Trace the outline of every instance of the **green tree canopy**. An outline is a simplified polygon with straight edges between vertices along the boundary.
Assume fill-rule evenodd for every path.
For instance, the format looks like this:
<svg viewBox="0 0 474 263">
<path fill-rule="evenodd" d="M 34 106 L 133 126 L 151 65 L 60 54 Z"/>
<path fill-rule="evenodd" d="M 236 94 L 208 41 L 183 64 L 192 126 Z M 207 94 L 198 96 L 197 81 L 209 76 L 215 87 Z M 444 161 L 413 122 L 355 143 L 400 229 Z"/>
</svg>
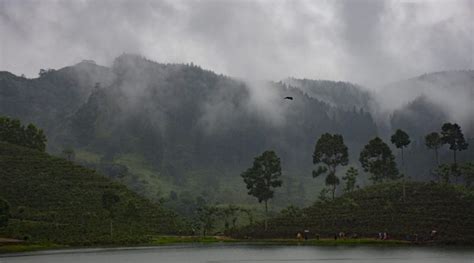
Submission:
<svg viewBox="0 0 474 263">
<path fill-rule="evenodd" d="M 268 214 L 268 200 L 274 197 L 274 189 L 282 186 L 282 181 L 279 179 L 282 175 L 281 170 L 280 160 L 274 151 L 265 151 L 262 155 L 258 156 L 254 159 L 253 166 L 241 174 L 248 190 L 248 194 L 257 198 L 259 203 L 264 202 L 265 204 L 265 213 Z M 266 219 L 265 217 L 265 229 L 267 228 Z"/>
<path fill-rule="evenodd" d="M 317 141 L 313 155 L 313 164 L 318 165 L 317 170 L 313 170 L 313 177 L 317 177 L 323 174 L 326 174 L 325 184 L 332 187 L 332 197 L 334 200 L 336 188 L 339 183 L 339 179 L 336 174 L 336 168 L 340 165 L 344 166 L 348 164 L 348 149 L 344 142 L 342 135 L 325 133 Z"/>
<path fill-rule="evenodd" d="M 396 148 L 400 149 L 401 153 L 401 160 L 403 173 L 402 173 L 401 177 L 403 180 L 403 199 L 404 201 L 406 197 L 405 180 L 406 174 L 406 170 L 404 158 L 404 148 L 408 146 L 411 142 L 408 134 L 404 131 L 400 129 L 397 129 L 395 133 L 391 136 L 391 141 L 396 147 Z"/>
<path fill-rule="evenodd" d="M 9 143 L 34 149 L 44 152 L 46 147 L 46 137 L 43 131 L 32 124 L 27 125 L 26 127 L 22 125 L 20 121 L 16 119 L 12 119 L 5 117 L 0 117 L 0 141 L 4 141 Z"/>
<path fill-rule="evenodd" d="M 468 143 L 465 141 L 464 136 L 459 125 L 455 123 L 454 124 L 450 123 L 445 123 L 442 127 L 441 136 L 441 140 L 443 144 L 447 144 L 449 145 L 449 149 L 453 151 L 454 164 L 456 165 L 457 162 L 456 157 L 456 152 L 459 151 L 466 150 L 468 147 Z"/>
<path fill-rule="evenodd" d="M 391 136 L 391 142 L 397 147 L 395 148 L 401 149 L 402 166 L 404 166 L 403 149 L 409 145 L 411 141 L 410 140 L 409 135 L 404 131 L 400 129 L 397 129 L 395 133 Z"/>
<path fill-rule="evenodd" d="M 391 142 L 398 148 L 402 148 L 407 147 L 410 143 L 411 142 L 408 134 L 404 131 L 400 129 L 397 129 L 395 133 L 391 136 Z"/>
<path fill-rule="evenodd" d="M 377 137 L 370 141 L 363 149 L 360 154 L 359 160 L 365 172 L 369 172 L 371 175 L 370 179 L 375 183 L 381 182 L 385 180 L 393 180 L 398 179 L 398 175 L 399 173 L 396 165 L 395 158 L 392 153 L 389 147 L 383 140 Z"/>
</svg>

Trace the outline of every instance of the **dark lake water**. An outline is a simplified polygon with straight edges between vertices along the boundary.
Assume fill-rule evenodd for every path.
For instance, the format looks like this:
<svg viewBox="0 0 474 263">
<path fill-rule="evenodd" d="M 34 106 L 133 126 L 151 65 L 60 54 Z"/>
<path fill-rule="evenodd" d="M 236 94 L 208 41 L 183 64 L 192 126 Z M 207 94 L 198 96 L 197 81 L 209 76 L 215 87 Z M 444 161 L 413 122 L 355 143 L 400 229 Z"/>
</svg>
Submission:
<svg viewBox="0 0 474 263">
<path fill-rule="evenodd" d="M 342 262 L 422 262 L 430 263 L 435 262 L 447 262 L 452 263 L 465 262 L 474 263 L 474 248 L 413 247 L 396 247 L 358 246 L 346 247 L 342 246 L 332 247 L 300 246 L 286 246 L 244 245 L 194 245 L 145 248 L 97 249 L 85 249 L 36 252 L 5 256 L 0 256 L 0 263 L 94 263 L 98 262 L 115 263 L 163 263 L 167 262 L 174 263 L 194 262 L 199 263 L 223 263 L 244 262 L 248 263 L 255 262 L 261 263 L 272 262 L 296 262 L 300 263 L 309 262 L 329 262 L 333 263 Z"/>
</svg>

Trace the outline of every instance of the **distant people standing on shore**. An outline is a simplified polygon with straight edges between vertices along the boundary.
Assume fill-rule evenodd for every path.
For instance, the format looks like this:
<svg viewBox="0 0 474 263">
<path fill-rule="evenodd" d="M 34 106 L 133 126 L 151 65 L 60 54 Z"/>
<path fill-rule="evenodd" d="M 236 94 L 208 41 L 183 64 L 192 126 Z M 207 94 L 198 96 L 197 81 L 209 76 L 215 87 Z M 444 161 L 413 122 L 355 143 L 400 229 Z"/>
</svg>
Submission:
<svg viewBox="0 0 474 263">
<path fill-rule="evenodd" d="M 301 240 L 302 238 L 302 236 L 300 232 L 298 232 L 296 238 L 298 239 L 296 240 Z"/>
<path fill-rule="evenodd" d="M 304 231 L 304 239 L 307 240 L 308 240 L 309 235 L 309 231 L 310 230 L 306 229 Z"/>
</svg>

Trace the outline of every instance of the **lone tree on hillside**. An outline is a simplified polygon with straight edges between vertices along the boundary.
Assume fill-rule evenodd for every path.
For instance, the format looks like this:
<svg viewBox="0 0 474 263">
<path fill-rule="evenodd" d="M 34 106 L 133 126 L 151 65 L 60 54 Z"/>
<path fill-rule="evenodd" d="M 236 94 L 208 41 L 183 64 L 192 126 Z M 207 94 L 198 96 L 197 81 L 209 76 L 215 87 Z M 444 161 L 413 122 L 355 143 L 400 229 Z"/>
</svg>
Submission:
<svg viewBox="0 0 474 263">
<path fill-rule="evenodd" d="M 111 191 L 105 191 L 102 196 L 102 207 L 106 210 L 108 211 L 110 219 L 110 236 L 112 240 L 113 238 L 113 221 L 115 217 L 115 208 L 116 204 L 120 201 L 120 197 L 113 192 Z"/>
<path fill-rule="evenodd" d="M 406 148 L 411 142 L 408 134 L 402 130 L 401 129 L 397 129 L 395 133 L 391 136 L 391 141 L 397 148 L 401 150 L 401 153 L 402 167 L 404 170 L 404 148 Z"/>
<path fill-rule="evenodd" d="M 331 188 L 332 194 L 332 199 L 335 199 L 335 194 L 336 188 L 340 181 L 336 174 L 336 167 L 340 165 L 344 166 L 348 164 L 348 148 L 344 143 L 342 135 L 325 133 L 317 141 L 313 155 L 313 164 L 319 165 L 317 170 L 313 170 L 313 179 L 323 174 L 326 174 L 325 184 L 333 187 Z"/>
<path fill-rule="evenodd" d="M 403 187 L 403 198 L 405 201 L 406 195 L 405 184 L 406 170 L 404 160 L 404 153 L 403 149 L 409 145 L 411 141 L 408 134 L 402 130 L 401 129 L 397 129 L 395 133 L 391 137 L 391 141 L 396 147 L 397 148 L 401 150 L 401 156 L 403 175 L 402 173 Z"/>
<path fill-rule="evenodd" d="M 468 147 L 468 143 L 465 141 L 464 136 L 459 125 L 455 123 L 453 124 L 449 123 L 445 123 L 442 127 L 441 136 L 441 141 L 443 144 L 447 144 L 449 145 L 449 149 L 453 151 L 453 156 L 454 164 L 455 168 L 457 164 L 456 153 L 458 151 L 466 150 Z"/>
<path fill-rule="evenodd" d="M 358 174 L 358 170 L 355 168 L 351 166 L 347 171 L 346 174 L 342 179 L 346 182 L 344 190 L 346 192 L 352 192 L 356 187 L 356 182 Z"/>
<path fill-rule="evenodd" d="M 268 200 L 273 198 L 275 188 L 282 186 L 282 182 L 279 178 L 282 176 L 281 169 L 280 160 L 274 151 L 265 151 L 262 155 L 258 156 L 254 159 L 253 166 L 241 174 L 248 190 L 248 194 L 257 198 L 259 203 L 264 202 L 265 206 L 265 231 L 267 229 Z"/>
<path fill-rule="evenodd" d="M 382 141 L 378 136 L 370 141 L 363 149 L 360 154 L 359 160 L 365 172 L 369 172 L 371 175 L 370 179 L 375 183 L 381 182 L 384 180 L 393 180 L 398 179 L 399 172 L 396 165 L 395 158 L 387 144 Z"/>
</svg>

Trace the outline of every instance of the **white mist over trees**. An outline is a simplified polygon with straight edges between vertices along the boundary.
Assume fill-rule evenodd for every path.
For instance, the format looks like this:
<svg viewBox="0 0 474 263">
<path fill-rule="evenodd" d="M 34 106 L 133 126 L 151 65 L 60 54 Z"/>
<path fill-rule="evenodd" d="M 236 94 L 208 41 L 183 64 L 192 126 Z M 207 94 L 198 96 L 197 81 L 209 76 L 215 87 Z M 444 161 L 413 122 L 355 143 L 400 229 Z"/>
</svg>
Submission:
<svg viewBox="0 0 474 263">
<path fill-rule="evenodd" d="M 171 191 L 177 202 L 184 200 L 192 206 L 197 205 L 196 196 L 205 201 L 220 200 L 231 202 L 245 198 L 235 177 L 251 162 L 252 157 L 268 149 L 274 149 L 281 159 L 284 187 L 275 191 L 275 203 L 290 202 L 301 204 L 307 202 L 311 188 L 322 188 L 324 183 L 320 180 L 312 181 L 312 151 L 317 138 L 325 133 L 341 134 L 348 148 L 349 164 L 362 171 L 357 159 L 365 144 L 378 135 L 386 142 L 393 132 L 392 127 L 403 129 L 409 134 L 412 142 L 404 151 L 407 173 L 416 180 L 431 180 L 434 159 L 425 145 L 424 137 L 431 132 L 440 132 L 441 124 L 450 120 L 444 109 L 420 99 L 396 111 L 381 122 L 373 106 L 377 101 L 372 93 L 353 83 L 290 78 L 280 82 L 245 81 L 215 73 L 193 64 L 162 64 L 137 55 L 124 54 L 116 58 L 111 67 L 102 67 L 88 60 L 59 70 L 48 70 L 39 78 L 27 79 L 5 72 L 0 74 L 1 95 L 0 113 L 27 122 L 37 123 L 49 137 L 48 151 L 61 155 L 65 148 L 75 150 L 75 160 L 100 171 L 128 185 L 134 190 L 155 199 L 171 197 Z M 438 150 L 440 163 L 451 161 L 453 155 L 444 146 Z M 468 160 L 471 153 L 470 149 L 459 154 L 460 161 Z M 471 137 L 468 126 L 460 122 L 468 142 Z M 367 174 L 362 174 L 357 181 L 362 186 L 368 181 Z M 346 172 L 344 168 L 337 171 L 340 178 Z M 183 211 L 190 211 L 189 207 L 182 207 Z M 451 76 L 451 71 L 441 75 Z M 294 100 L 284 100 L 289 95 Z M 470 70 L 462 74 L 473 74 Z M 440 118 L 432 118 L 439 113 Z"/>
<path fill-rule="evenodd" d="M 474 74 L 472 62 L 472 1 L 250 1 L 121 1 L 44 2 L 0 0 L 0 34 L 5 37 L 0 45 L 0 78 L 0 114 L 17 118 L 26 123 L 36 123 L 50 138 L 47 151 L 60 154 L 66 149 L 74 150 L 75 158 L 156 199 L 173 196 L 195 203 L 196 196 L 210 200 L 217 199 L 214 192 L 231 201 L 240 198 L 234 178 L 258 153 L 274 148 L 281 160 L 285 185 L 274 194 L 277 201 L 283 189 L 301 203 L 309 200 L 312 169 L 312 149 L 318 137 L 325 133 L 342 135 L 348 148 L 348 164 L 361 171 L 357 158 L 365 144 L 376 136 L 386 142 L 397 128 L 408 132 L 412 142 L 404 150 L 407 172 L 420 180 L 431 180 L 429 170 L 435 160 L 427 151 L 424 139 L 427 134 L 438 131 L 444 122 L 459 123 L 470 143 L 474 131 L 472 127 Z M 452 154 L 444 146 L 437 150 L 440 164 L 450 160 Z M 459 152 L 460 161 L 471 158 L 472 150 Z M 363 185 L 367 180 L 366 175 L 360 175 L 357 182 Z M 295 100 L 282 100 L 289 95 Z M 31 78 L 18 77 L 24 73 Z"/>
<path fill-rule="evenodd" d="M 111 1 L 21 1 L 1 0 L 0 5 L 0 35 L 9 37 L 3 39 L 0 48 L 0 70 L 7 70 L 19 75 L 35 76 L 41 67 L 59 68 L 76 63 L 85 58 L 95 59 L 99 64 L 108 65 L 123 52 L 138 53 L 156 61 L 174 63 L 194 63 L 217 72 L 245 79 L 278 80 L 291 76 L 299 78 L 340 80 L 358 83 L 375 88 L 381 85 L 430 72 L 446 70 L 472 69 L 473 43 L 472 35 L 473 5 L 470 0 L 436 1 L 372 1 L 368 0 L 358 1 L 244 1 L 236 0 L 224 1 L 142 0 L 130 2 L 125 0 Z"/>
</svg>

